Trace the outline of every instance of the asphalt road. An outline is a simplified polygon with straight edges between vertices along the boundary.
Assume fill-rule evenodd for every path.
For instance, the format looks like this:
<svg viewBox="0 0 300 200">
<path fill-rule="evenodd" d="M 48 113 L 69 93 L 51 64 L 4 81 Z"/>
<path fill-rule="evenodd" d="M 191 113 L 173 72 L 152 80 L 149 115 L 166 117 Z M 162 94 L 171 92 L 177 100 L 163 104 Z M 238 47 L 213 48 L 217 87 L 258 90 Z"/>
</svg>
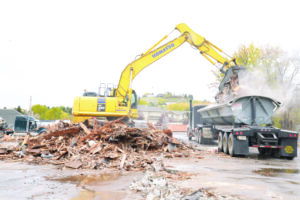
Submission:
<svg viewBox="0 0 300 200">
<path fill-rule="evenodd" d="M 203 151 L 204 158 L 199 160 L 189 160 L 177 162 L 174 160 L 169 160 L 166 165 L 171 169 L 189 172 L 194 174 L 193 178 L 182 183 L 181 186 L 187 185 L 186 186 L 198 188 L 201 187 L 207 188 L 214 192 L 226 194 L 238 197 L 242 199 L 300 199 L 300 160 L 298 156 L 293 160 L 277 159 L 266 157 L 262 157 L 258 155 L 258 151 L 254 148 L 250 148 L 250 154 L 246 157 L 231 157 L 223 153 L 218 153 L 216 143 L 213 145 L 200 145 L 193 141 L 188 141 L 199 146 L 197 147 Z M 187 142 L 188 140 L 185 133 L 173 133 L 174 137 Z M 298 152 L 300 150 L 298 144 Z"/>
</svg>

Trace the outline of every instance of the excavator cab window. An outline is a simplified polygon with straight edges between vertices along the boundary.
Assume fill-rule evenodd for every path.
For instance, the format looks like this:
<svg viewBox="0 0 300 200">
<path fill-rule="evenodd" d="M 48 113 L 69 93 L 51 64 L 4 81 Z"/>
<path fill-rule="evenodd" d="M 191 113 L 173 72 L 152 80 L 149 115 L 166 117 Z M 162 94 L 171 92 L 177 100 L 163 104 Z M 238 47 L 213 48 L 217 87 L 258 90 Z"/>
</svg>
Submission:
<svg viewBox="0 0 300 200">
<path fill-rule="evenodd" d="M 131 99 L 131 108 L 132 108 L 136 109 L 137 107 L 137 96 L 135 91 L 133 89 Z"/>
</svg>

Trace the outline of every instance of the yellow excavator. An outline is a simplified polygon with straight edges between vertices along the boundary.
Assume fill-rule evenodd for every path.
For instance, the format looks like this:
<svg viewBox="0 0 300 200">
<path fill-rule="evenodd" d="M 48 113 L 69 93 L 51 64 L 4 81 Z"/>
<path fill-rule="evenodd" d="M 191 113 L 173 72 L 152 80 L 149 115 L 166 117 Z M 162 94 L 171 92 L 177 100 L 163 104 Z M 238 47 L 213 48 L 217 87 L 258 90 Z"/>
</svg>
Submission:
<svg viewBox="0 0 300 200">
<path fill-rule="evenodd" d="M 214 45 L 203 37 L 192 30 L 185 24 L 181 23 L 174 28 L 182 34 L 180 36 L 159 47 L 157 47 L 160 43 L 168 37 L 168 35 L 165 36 L 151 48 L 125 67 L 121 75 L 119 82 L 118 87 L 110 90 L 109 94 L 98 96 L 83 96 L 75 97 L 73 107 L 74 122 L 79 122 L 91 117 L 105 117 L 109 120 L 113 120 L 117 118 L 123 117 L 127 119 L 137 118 L 137 93 L 131 88 L 132 82 L 137 75 L 145 68 L 174 50 L 186 42 L 187 42 L 197 49 L 206 59 L 214 65 L 218 63 L 222 65 L 220 70 L 224 73 L 228 69 L 236 65 L 235 60 L 222 51 L 221 49 Z"/>
</svg>

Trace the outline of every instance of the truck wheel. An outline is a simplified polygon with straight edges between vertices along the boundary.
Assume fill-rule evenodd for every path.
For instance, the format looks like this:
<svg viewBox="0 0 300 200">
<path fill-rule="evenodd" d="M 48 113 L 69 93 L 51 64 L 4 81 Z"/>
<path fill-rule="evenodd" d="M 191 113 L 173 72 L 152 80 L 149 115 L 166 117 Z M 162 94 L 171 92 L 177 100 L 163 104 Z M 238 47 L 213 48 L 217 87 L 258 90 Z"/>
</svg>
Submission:
<svg viewBox="0 0 300 200">
<path fill-rule="evenodd" d="M 228 134 L 226 133 L 224 133 L 223 138 L 223 149 L 224 153 L 228 154 Z"/>
<path fill-rule="evenodd" d="M 203 140 L 202 131 L 201 129 L 197 129 L 198 138 L 198 142 L 199 144 L 203 144 Z"/>
<path fill-rule="evenodd" d="M 223 152 L 223 136 L 221 132 L 220 132 L 218 136 L 218 152 Z"/>
<path fill-rule="evenodd" d="M 280 149 L 272 149 L 272 157 L 276 158 L 280 158 L 281 157 L 280 153 Z"/>
<path fill-rule="evenodd" d="M 228 149 L 230 156 L 234 157 L 235 155 L 234 151 L 235 141 L 233 134 L 232 133 L 229 135 L 228 142 Z"/>
<path fill-rule="evenodd" d="M 293 160 L 295 158 L 293 157 L 284 157 L 288 160 Z"/>
<path fill-rule="evenodd" d="M 196 130 L 195 135 L 195 140 L 197 144 L 198 142 L 198 134 Z"/>
<path fill-rule="evenodd" d="M 267 156 L 271 156 L 272 152 L 272 149 L 266 148 L 258 148 L 259 154 L 262 155 Z"/>
<path fill-rule="evenodd" d="M 187 136 L 189 141 L 192 140 L 191 133 L 190 129 L 188 127 L 187 132 Z"/>
</svg>

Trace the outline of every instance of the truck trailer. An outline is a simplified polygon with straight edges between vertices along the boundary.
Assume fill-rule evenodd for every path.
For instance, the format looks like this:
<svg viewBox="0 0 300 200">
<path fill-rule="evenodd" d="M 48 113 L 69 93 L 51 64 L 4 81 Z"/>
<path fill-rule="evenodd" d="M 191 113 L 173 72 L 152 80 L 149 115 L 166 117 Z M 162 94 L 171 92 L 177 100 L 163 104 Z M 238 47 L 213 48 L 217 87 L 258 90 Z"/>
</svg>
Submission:
<svg viewBox="0 0 300 200">
<path fill-rule="evenodd" d="M 197 141 L 204 135 L 211 135 L 211 138 L 218 138 L 218 151 L 234 156 L 240 155 L 245 156 L 249 154 L 249 147 L 258 148 L 259 154 L 280 158 L 292 159 L 297 156 L 297 149 L 298 133 L 294 131 L 284 130 L 274 127 L 271 118 L 276 110 L 280 107 L 281 103 L 274 99 L 263 96 L 253 96 L 245 96 L 237 97 L 226 103 L 217 105 L 211 105 L 198 109 L 197 111 L 201 117 L 196 126 L 195 135 Z"/>
<path fill-rule="evenodd" d="M 217 136 L 219 135 L 214 134 L 210 131 L 207 132 L 205 128 L 204 128 L 203 121 L 201 115 L 198 111 L 198 110 L 207 106 L 208 105 L 192 105 L 192 100 L 190 100 L 190 104 L 189 121 L 187 128 L 187 136 L 189 140 L 193 140 L 191 139 L 195 138 L 196 142 L 200 144 L 210 144 L 219 137 Z M 200 131 L 201 131 L 201 133 L 197 133 Z"/>
</svg>

